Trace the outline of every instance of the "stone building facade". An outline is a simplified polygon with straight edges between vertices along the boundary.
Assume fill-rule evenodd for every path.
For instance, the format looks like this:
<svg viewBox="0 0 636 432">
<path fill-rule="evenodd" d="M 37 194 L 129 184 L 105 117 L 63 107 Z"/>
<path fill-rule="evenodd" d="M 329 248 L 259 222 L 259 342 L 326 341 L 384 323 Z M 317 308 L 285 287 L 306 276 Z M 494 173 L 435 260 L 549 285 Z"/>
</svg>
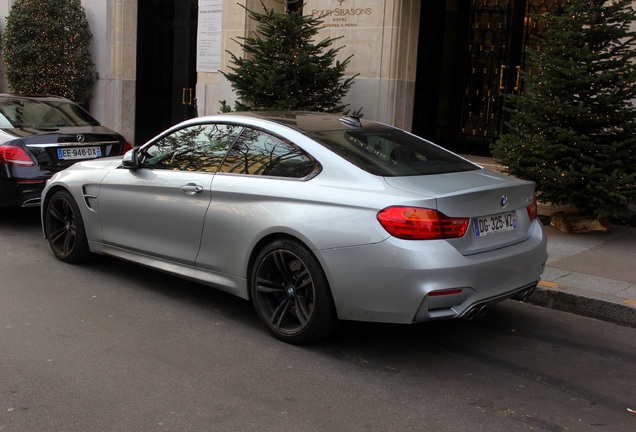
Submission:
<svg viewBox="0 0 636 432">
<path fill-rule="evenodd" d="M 525 68 L 525 53 L 531 34 L 540 31 L 531 16 L 558 7 L 559 0 L 304 0 L 304 13 L 323 17 L 325 27 L 320 36 L 342 37 L 336 43 L 343 46 L 340 54 L 343 58 L 353 54 L 347 75 L 359 74 L 345 101 L 353 108 L 363 107 L 364 116 L 401 127 L 455 149 L 483 149 L 500 133 L 502 125 L 501 99 L 504 94 L 519 91 L 519 72 Z M 241 55 L 236 39 L 255 29 L 244 8 L 260 9 L 260 0 L 83 0 L 93 35 L 93 59 L 100 75 L 90 107 L 92 114 L 105 124 L 121 132 L 138 145 L 174 123 L 193 116 L 218 113 L 221 100 L 234 101 L 232 89 L 219 71 L 227 70 L 229 58 L 226 51 Z M 0 0 L 0 17 L 6 17 L 14 0 Z M 286 6 L 278 0 L 262 0 L 270 7 L 284 12 Z M 6 91 L 6 82 L 1 79 L 0 90 Z"/>
</svg>

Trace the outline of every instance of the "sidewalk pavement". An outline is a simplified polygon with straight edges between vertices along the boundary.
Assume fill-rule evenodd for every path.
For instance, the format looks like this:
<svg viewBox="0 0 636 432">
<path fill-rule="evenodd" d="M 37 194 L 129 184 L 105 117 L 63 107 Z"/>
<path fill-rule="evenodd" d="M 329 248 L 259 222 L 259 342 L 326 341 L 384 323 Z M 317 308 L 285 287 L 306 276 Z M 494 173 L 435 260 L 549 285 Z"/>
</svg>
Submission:
<svg viewBox="0 0 636 432">
<path fill-rule="evenodd" d="M 548 239 L 548 260 L 542 281 L 528 300 L 530 303 L 636 328 L 636 227 L 622 226 L 612 226 L 607 233 L 597 232 L 569 234 L 545 223 L 545 229 Z M 502 170 L 492 158 L 466 155 L 466 158 L 485 168 L 496 171 Z M 539 207 L 539 215 L 549 214 L 548 209 Z"/>
</svg>

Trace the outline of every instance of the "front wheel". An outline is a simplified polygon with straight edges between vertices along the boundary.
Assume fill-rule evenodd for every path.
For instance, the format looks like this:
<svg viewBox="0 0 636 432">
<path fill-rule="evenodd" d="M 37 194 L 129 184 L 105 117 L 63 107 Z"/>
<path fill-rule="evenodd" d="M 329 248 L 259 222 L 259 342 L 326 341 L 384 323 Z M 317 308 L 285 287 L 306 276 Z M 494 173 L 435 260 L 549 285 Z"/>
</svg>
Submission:
<svg viewBox="0 0 636 432">
<path fill-rule="evenodd" d="M 274 336 L 283 341 L 297 344 L 310 342 L 325 337 L 336 329 L 338 321 L 327 279 L 318 261 L 308 249 L 298 242 L 287 239 L 273 241 L 260 251 L 255 261 L 250 280 L 251 295 L 257 314 Z"/>
<path fill-rule="evenodd" d="M 44 216 L 44 229 L 51 248 L 58 259 L 62 261 L 72 263 L 86 260 L 90 255 L 87 239 L 83 222 L 79 209 L 71 194 L 66 191 L 58 191 L 53 194 L 51 198 L 47 201 Z"/>
</svg>

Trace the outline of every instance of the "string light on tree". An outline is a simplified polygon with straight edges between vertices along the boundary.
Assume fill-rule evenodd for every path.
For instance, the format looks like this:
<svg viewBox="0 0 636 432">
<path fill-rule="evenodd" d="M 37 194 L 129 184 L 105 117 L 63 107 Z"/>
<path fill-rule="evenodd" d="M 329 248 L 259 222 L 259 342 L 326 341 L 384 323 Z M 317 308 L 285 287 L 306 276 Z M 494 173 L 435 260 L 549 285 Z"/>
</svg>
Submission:
<svg viewBox="0 0 636 432">
<path fill-rule="evenodd" d="M 636 201 L 636 107 L 630 102 L 636 98 L 636 33 L 630 30 L 636 18 L 631 0 L 618 0 L 611 2 L 600 0 L 570 0 L 558 13 L 536 16 L 548 29 L 537 35 L 535 41 L 541 50 L 529 50 L 529 70 L 541 71 L 539 74 L 523 73 L 524 95 L 510 95 L 507 100 L 509 113 L 508 130 L 492 147 L 492 153 L 513 175 L 535 181 L 542 200 L 556 204 L 570 204 L 586 215 L 601 219 L 631 217 L 628 206 Z"/>
<path fill-rule="evenodd" d="M 6 77 L 11 91 L 19 93 L 40 94 L 52 94 L 66 97 L 81 104 L 87 104 L 93 86 L 98 77 L 90 55 L 90 45 L 92 38 L 85 12 L 80 0 L 16 0 L 10 10 L 7 20 L 5 32 L 2 36 L 2 48 L 3 58 L 6 65 Z"/>
</svg>

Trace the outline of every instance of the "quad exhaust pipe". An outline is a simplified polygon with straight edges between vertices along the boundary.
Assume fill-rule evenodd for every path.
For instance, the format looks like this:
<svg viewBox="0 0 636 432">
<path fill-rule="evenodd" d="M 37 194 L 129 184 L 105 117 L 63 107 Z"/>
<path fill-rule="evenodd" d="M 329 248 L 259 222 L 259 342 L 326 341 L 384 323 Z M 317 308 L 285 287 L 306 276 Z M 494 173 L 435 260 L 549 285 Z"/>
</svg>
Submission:
<svg viewBox="0 0 636 432">
<path fill-rule="evenodd" d="M 489 307 L 485 304 L 479 304 L 470 308 L 467 312 L 462 315 L 462 318 L 466 320 L 470 320 L 477 319 L 483 317 L 486 313 Z"/>
<path fill-rule="evenodd" d="M 488 309 L 488 305 L 484 303 L 472 306 L 460 317 L 466 320 L 470 320 L 477 319 L 483 317 L 486 313 Z M 534 284 L 523 289 L 512 297 L 511 298 L 515 300 L 522 301 L 526 301 L 531 294 L 533 293 L 537 286 L 537 284 Z"/>
</svg>

